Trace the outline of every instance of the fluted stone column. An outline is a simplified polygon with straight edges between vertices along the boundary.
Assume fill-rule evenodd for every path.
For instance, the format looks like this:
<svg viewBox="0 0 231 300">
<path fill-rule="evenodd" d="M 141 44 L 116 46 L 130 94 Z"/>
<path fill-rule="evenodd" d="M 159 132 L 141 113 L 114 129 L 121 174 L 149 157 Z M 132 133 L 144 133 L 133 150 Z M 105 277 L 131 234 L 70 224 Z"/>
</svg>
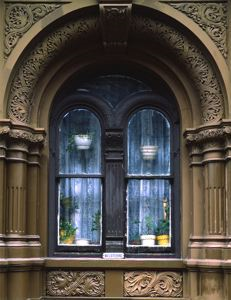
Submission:
<svg viewBox="0 0 231 300">
<path fill-rule="evenodd" d="M 36 257 L 40 256 L 40 245 L 37 222 L 38 216 L 37 208 L 38 204 L 38 192 L 39 188 L 38 183 L 40 149 L 44 139 L 44 131 L 39 129 L 33 129 L 23 125 L 13 124 L 8 120 L 1 120 L 2 131 L 0 132 L 1 144 L 1 152 L 2 156 L 0 160 L 0 172 L 2 169 L 0 180 L 0 185 L 3 190 L 3 198 L 0 202 L 2 209 L 2 217 L 0 223 L 0 229 L 4 235 L 4 249 L 7 249 L 7 258 L 24 257 Z"/>
<path fill-rule="evenodd" d="M 230 219 L 231 203 L 230 205 L 231 190 L 230 186 L 231 178 L 230 152 L 231 146 L 230 142 L 231 138 L 231 121 L 226 120 L 213 125 L 202 126 L 195 129 L 190 129 L 185 132 L 185 136 L 188 144 L 191 157 L 192 177 L 193 204 L 193 230 L 189 245 L 189 256 L 186 263 L 191 273 L 191 287 L 194 284 L 192 279 L 196 276 L 198 279 L 197 292 L 194 299 L 213 300 L 220 300 L 229 299 L 227 294 L 229 277 L 225 275 L 229 269 L 229 264 L 227 260 L 230 256 L 230 243 L 231 239 L 230 232 Z"/>
</svg>

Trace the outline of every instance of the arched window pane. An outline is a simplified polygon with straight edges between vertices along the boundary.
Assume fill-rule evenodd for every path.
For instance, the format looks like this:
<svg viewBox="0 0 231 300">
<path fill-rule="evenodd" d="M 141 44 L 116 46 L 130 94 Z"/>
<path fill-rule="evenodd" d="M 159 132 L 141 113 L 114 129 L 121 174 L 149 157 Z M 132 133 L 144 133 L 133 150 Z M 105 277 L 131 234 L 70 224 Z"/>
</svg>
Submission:
<svg viewBox="0 0 231 300">
<path fill-rule="evenodd" d="M 143 109 L 133 115 L 128 124 L 128 174 L 133 175 L 170 175 L 170 124 L 163 114 L 153 109 Z"/>
<path fill-rule="evenodd" d="M 65 174 L 101 174 L 101 131 L 100 124 L 96 116 L 91 112 L 85 109 L 76 109 L 67 113 L 63 118 L 60 125 L 59 129 L 60 145 L 59 143 L 60 162 L 59 167 L 60 173 Z"/>
</svg>

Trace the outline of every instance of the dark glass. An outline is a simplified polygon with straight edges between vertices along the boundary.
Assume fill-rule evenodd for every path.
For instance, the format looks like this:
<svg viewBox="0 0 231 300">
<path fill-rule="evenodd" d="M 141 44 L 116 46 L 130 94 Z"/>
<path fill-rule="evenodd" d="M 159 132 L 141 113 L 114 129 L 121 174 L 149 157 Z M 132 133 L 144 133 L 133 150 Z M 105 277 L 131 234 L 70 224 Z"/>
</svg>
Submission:
<svg viewBox="0 0 231 300">
<path fill-rule="evenodd" d="M 128 162 L 128 170 L 127 174 L 128 178 L 127 189 L 127 246 L 135 246 L 156 247 L 161 243 L 161 246 L 169 247 L 171 242 L 170 235 L 171 237 L 171 197 L 170 174 L 171 167 L 170 164 L 170 123 L 163 114 L 156 110 L 147 108 L 136 112 L 131 118 L 128 124 L 128 136 L 127 140 Z M 159 240 L 158 235 L 167 235 L 169 239 L 162 244 Z"/>
<path fill-rule="evenodd" d="M 128 129 L 128 174 L 133 175 L 170 175 L 170 124 L 163 114 L 153 109 L 144 109 L 139 111 L 133 115 L 129 122 Z"/>
</svg>

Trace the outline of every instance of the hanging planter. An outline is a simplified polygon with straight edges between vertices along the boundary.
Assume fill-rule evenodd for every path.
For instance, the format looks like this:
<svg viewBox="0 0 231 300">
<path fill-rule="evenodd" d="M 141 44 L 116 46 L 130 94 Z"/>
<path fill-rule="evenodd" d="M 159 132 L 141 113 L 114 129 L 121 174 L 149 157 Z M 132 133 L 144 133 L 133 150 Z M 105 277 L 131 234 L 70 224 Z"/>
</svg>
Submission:
<svg viewBox="0 0 231 300">
<path fill-rule="evenodd" d="M 152 145 L 145 145 L 140 147 L 140 150 L 142 154 L 142 156 L 144 160 L 154 160 L 157 154 L 158 150 L 158 146 Z"/>
<path fill-rule="evenodd" d="M 87 134 L 77 134 L 79 135 L 74 135 L 75 144 L 76 144 L 78 150 L 88 150 L 90 147 L 92 142 L 92 138 L 91 135 Z"/>
</svg>

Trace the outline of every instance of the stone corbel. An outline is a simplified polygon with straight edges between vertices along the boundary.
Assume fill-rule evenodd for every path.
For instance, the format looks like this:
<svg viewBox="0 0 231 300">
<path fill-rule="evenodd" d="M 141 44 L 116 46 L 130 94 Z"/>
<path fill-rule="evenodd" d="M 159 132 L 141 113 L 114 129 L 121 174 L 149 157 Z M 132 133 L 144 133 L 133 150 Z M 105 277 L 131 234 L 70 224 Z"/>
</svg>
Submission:
<svg viewBox="0 0 231 300">
<path fill-rule="evenodd" d="M 131 18 L 132 0 L 99 0 L 100 13 L 101 27 L 102 31 L 103 45 L 106 51 L 118 52 L 122 52 L 126 50 L 129 29 Z"/>
</svg>

